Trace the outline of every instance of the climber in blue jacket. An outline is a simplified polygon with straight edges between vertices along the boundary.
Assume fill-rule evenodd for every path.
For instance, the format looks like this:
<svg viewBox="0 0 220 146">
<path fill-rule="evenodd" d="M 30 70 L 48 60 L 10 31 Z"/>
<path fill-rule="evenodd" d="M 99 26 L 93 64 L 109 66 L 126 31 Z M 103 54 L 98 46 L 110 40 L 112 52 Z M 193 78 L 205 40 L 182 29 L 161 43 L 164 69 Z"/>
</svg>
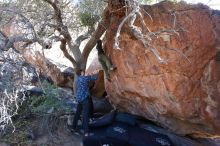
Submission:
<svg viewBox="0 0 220 146">
<path fill-rule="evenodd" d="M 76 130 L 79 118 L 80 118 L 81 112 L 82 114 L 83 120 L 82 124 L 84 132 L 84 135 L 87 136 L 89 131 L 89 119 L 91 115 L 91 111 L 90 111 L 92 107 L 91 106 L 93 105 L 92 102 L 90 90 L 90 82 L 93 81 L 97 80 L 98 76 L 99 75 L 89 76 L 85 76 L 85 75 L 84 71 L 80 70 L 76 70 L 76 73 L 74 81 L 74 93 L 78 102 L 76 113 L 74 117 L 72 128 L 75 130 Z"/>
</svg>

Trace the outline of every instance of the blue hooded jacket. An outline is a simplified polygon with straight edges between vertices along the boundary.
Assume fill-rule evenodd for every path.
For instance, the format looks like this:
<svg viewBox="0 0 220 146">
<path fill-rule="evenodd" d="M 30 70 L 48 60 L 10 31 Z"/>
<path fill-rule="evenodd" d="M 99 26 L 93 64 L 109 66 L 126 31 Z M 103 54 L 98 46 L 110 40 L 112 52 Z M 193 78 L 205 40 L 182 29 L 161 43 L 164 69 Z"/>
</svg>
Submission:
<svg viewBox="0 0 220 146">
<path fill-rule="evenodd" d="M 76 82 L 76 98 L 78 102 L 82 102 L 85 99 L 90 96 L 90 89 L 89 84 L 92 80 L 93 81 L 97 80 L 98 76 L 96 75 L 94 76 L 78 76 Z"/>
</svg>

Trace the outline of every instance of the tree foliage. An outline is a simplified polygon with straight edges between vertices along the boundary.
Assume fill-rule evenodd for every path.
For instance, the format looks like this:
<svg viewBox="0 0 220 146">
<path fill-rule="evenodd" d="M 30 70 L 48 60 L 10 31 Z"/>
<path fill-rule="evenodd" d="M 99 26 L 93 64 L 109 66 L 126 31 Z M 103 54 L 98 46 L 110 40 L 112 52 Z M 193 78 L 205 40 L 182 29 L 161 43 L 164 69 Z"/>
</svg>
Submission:
<svg viewBox="0 0 220 146">
<path fill-rule="evenodd" d="M 94 26 L 96 22 L 98 22 L 100 19 L 103 12 L 104 8 L 106 5 L 106 3 L 102 1 L 92 0 L 83 0 L 79 1 L 78 5 L 79 9 L 78 16 L 80 18 L 81 22 L 84 26 Z"/>
</svg>

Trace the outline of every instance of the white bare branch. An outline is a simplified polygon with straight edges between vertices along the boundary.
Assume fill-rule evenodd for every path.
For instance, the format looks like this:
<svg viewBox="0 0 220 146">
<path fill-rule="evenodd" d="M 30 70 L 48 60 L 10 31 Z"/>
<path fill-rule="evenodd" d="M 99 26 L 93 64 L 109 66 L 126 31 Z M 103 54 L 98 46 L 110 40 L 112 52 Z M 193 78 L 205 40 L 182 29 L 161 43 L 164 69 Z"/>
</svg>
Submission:
<svg viewBox="0 0 220 146">
<path fill-rule="evenodd" d="M 0 105 L 0 129 L 3 130 L 4 130 L 5 126 L 9 124 L 11 124 L 13 127 L 13 132 L 15 131 L 15 127 L 13 123 L 12 118 L 13 116 L 17 115 L 17 112 L 20 106 L 24 100 L 25 99 L 24 93 L 22 98 L 20 97 L 19 96 L 20 91 L 17 89 L 13 89 L 12 92 L 8 92 L 6 89 L 2 94 L 1 92 Z"/>
<path fill-rule="evenodd" d="M 20 54 L 15 52 L 14 50 L 10 49 L 10 50 L 3 52 L 2 51 L 1 57 L 3 62 L 0 68 L 0 131 L 3 131 L 7 124 L 8 125 L 12 125 L 13 129 L 13 133 L 15 130 L 15 126 L 14 126 L 12 118 L 16 115 L 18 114 L 18 110 L 22 104 L 25 99 L 25 95 L 23 87 L 23 85 L 28 84 L 29 80 L 25 80 L 28 78 L 25 73 L 27 68 L 24 65 L 24 59 Z"/>
<path fill-rule="evenodd" d="M 142 9 L 140 7 L 140 2 L 136 0 L 126 0 L 126 13 L 129 12 L 128 15 L 125 16 L 120 24 L 116 33 L 114 47 L 114 49 L 119 49 L 120 51 L 119 42 L 119 38 L 121 34 L 121 30 L 126 21 L 128 22 L 128 25 L 131 30 L 132 34 L 134 35 L 136 39 L 141 41 L 144 46 L 147 50 L 147 52 L 150 52 L 154 54 L 154 55 L 160 63 L 165 63 L 166 65 L 167 61 L 165 59 L 160 56 L 160 54 L 157 49 L 157 46 L 152 43 L 153 40 L 158 38 L 162 36 L 161 35 L 165 34 L 168 35 L 172 35 L 174 34 L 179 36 L 179 32 L 185 30 L 180 29 L 176 29 L 176 12 L 173 12 L 171 15 L 174 17 L 173 24 L 172 28 L 164 29 L 154 32 L 151 31 L 145 22 L 143 16 L 141 12 Z M 186 56 L 185 54 L 184 54 L 180 51 L 176 49 L 171 49 L 169 50 L 173 50 L 184 56 L 184 59 L 185 57 L 189 63 L 190 61 Z M 141 22 L 141 27 L 136 26 L 134 25 L 135 21 L 139 18 Z M 148 13 L 143 9 L 143 10 L 150 18 L 152 22 L 153 20 L 150 14 Z"/>
</svg>

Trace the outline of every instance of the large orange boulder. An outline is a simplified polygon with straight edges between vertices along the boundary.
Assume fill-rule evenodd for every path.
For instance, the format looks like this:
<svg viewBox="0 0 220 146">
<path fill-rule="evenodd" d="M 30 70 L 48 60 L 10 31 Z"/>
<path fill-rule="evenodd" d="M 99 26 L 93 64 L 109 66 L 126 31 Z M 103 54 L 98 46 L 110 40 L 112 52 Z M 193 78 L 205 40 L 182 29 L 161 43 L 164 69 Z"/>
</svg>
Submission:
<svg viewBox="0 0 220 146">
<path fill-rule="evenodd" d="M 184 3 L 180 3 L 176 4 L 168 2 L 163 2 L 152 6 L 142 6 L 141 11 L 144 17 L 145 22 L 151 31 L 158 31 L 168 29 L 177 30 L 166 33 L 162 33 L 152 40 L 152 44 L 158 51 L 161 57 L 167 61 L 167 64 L 160 63 L 152 53 L 146 50 L 150 48 L 145 48 L 140 40 L 137 40 L 132 34 L 127 24 L 124 25 L 120 36 L 120 50 L 113 49 L 117 29 L 120 23 L 123 19 L 125 15 L 125 9 L 118 9 L 114 11 L 114 4 L 112 4 L 112 16 L 110 26 L 105 36 L 105 47 L 106 51 L 110 56 L 113 62 L 117 66 L 117 70 L 111 74 L 111 82 L 106 81 L 105 85 L 110 100 L 118 109 L 142 116 L 155 122 L 164 127 L 168 128 L 173 131 L 180 134 L 186 134 L 200 137 L 215 136 L 220 136 L 220 58 L 218 54 L 220 51 L 220 12 L 212 10 L 203 5 L 188 5 Z M 139 17 L 134 25 L 141 26 Z"/>
<path fill-rule="evenodd" d="M 96 54 L 93 58 L 93 59 L 91 63 L 87 69 L 86 72 L 87 75 L 90 75 L 98 73 L 98 79 L 96 80 L 94 85 L 91 91 L 93 97 L 99 98 L 103 98 L 103 96 L 105 92 L 104 76 L 104 71 L 103 71 L 100 63 L 99 63 L 97 55 Z"/>
</svg>

